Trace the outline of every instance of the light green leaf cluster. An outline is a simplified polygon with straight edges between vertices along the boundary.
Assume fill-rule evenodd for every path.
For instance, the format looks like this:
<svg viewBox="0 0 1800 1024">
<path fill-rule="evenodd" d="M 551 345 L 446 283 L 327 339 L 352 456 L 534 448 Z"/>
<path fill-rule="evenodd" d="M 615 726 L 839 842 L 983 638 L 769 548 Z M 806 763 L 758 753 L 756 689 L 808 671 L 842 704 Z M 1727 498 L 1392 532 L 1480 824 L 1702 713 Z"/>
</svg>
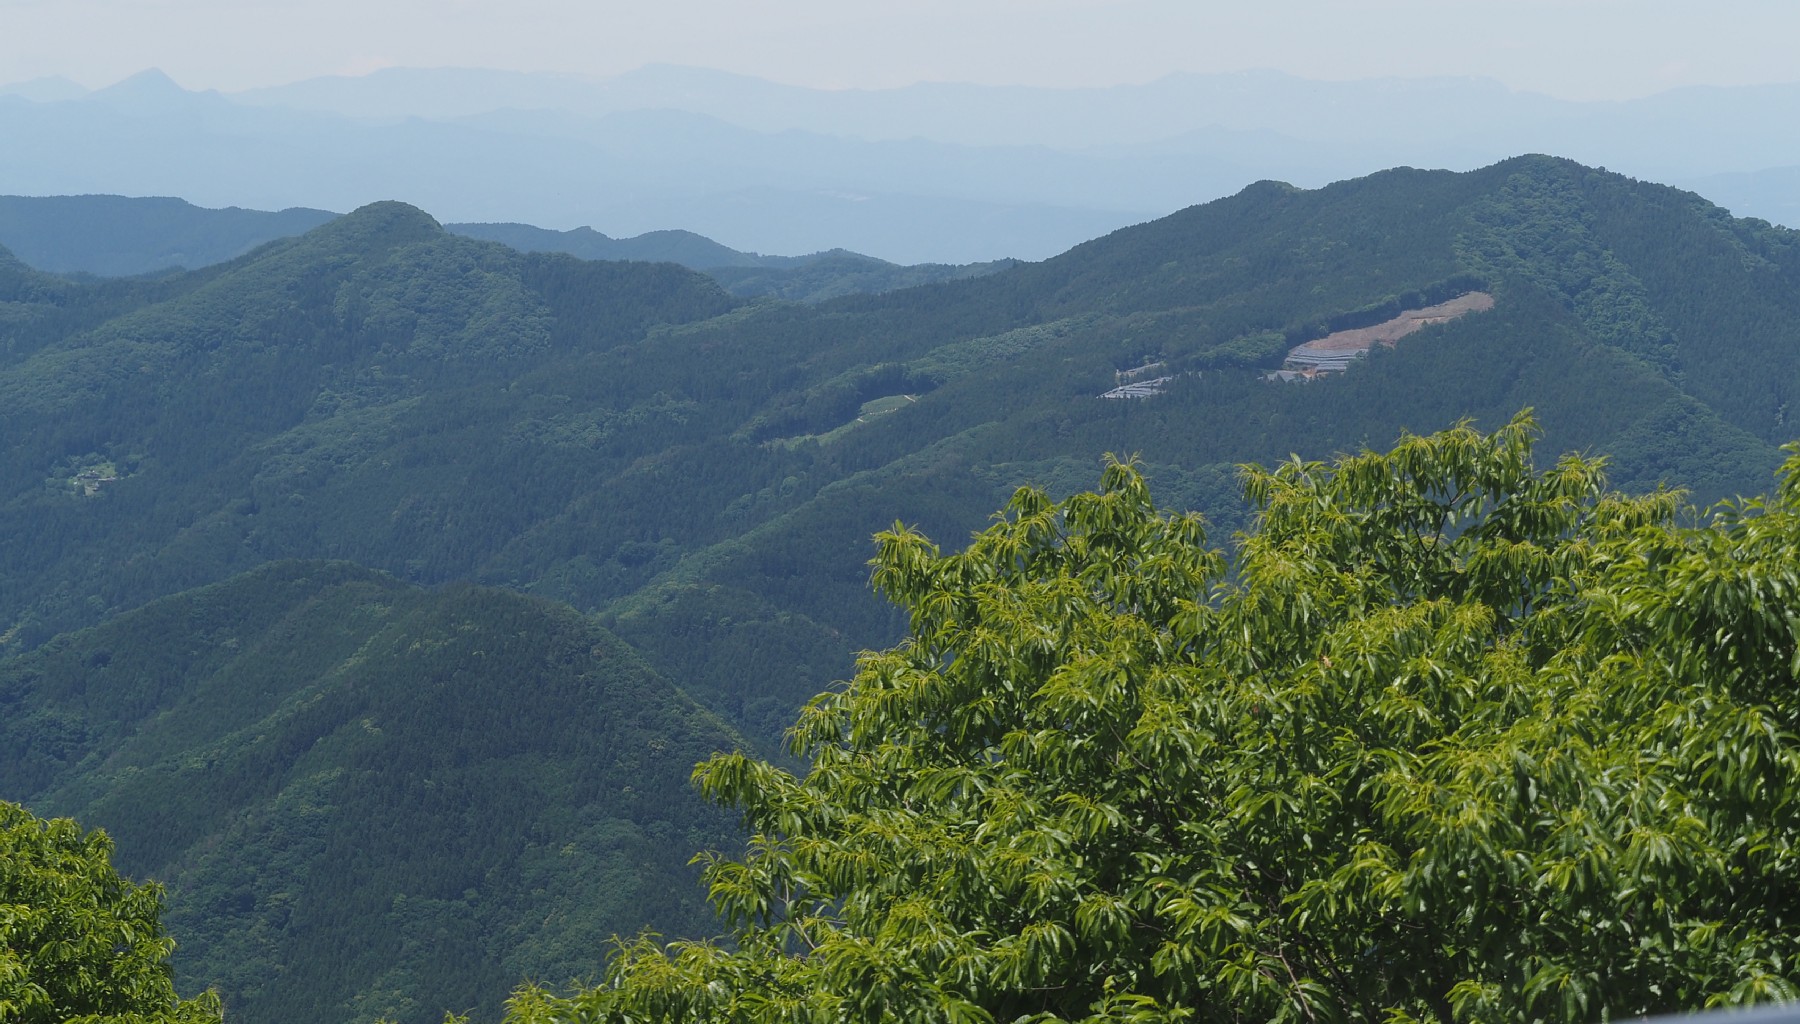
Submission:
<svg viewBox="0 0 1800 1024">
<path fill-rule="evenodd" d="M 110 864 L 111 841 L 99 830 L 84 834 L 71 819 L 39 820 L 15 804 L 0 802 L 0 1022 L 23 1024 L 215 1024 L 221 1019 L 218 1000 L 209 993 L 191 1001 L 176 998 L 167 959 L 174 946 L 160 926 L 161 890 L 153 885 L 136 885 L 120 877 Z"/>
<path fill-rule="evenodd" d="M 1336 461 L 1243 470 L 1257 518 L 1230 556 L 1209 548 L 1198 517 L 1161 515 L 1131 465 L 1109 465 L 1098 490 L 1057 503 L 1028 488 L 963 553 L 948 555 L 903 527 L 880 535 L 874 584 L 911 613 L 911 639 L 863 658 L 848 688 L 815 698 L 791 733 L 803 776 L 741 755 L 718 756 L 695 771 L 704 792 L 742 810 L 754 837 L 742 858 L 703 856 L 713 900 L 734 931 L 729 942 L 623 943 L 602 986 L 565 998 L 527 988 L 512 1005 L 518 1024 L 557 1021 L 1576 1021 L 1800 996 L 1799 825 L 1800 448 L 1775 500 L 1725 507 L 1703 524 L 1682 525 L 1677 494 L 1608 495 L 1599 461 L 1570 457 L 1535 472 L 1528 415 L 1487 436 L 1465 426 Z"/>
</svg>

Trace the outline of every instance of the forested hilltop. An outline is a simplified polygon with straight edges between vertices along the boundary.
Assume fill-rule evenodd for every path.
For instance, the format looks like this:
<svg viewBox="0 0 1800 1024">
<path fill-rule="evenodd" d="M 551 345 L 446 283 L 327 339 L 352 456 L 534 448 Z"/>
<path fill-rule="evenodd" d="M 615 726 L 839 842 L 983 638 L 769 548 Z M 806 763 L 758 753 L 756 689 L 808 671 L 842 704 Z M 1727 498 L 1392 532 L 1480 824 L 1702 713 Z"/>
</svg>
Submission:
<svg viewBox="0 0 1800 1024">
<path fill-rule="evenodd" d="M 730 821 L 687 785 L 695 761 L 742 742 L 600 627 L 566 607 L 506 591 L 460 585 L 430 591 L 345 562 L 277 562 L 226 582 L 159 600 L 0 666 L 0 779 L 42 813 L 77 813 L 115 833 L 133 873 L 172 883 L 166 923 L 179 940 L 185 986 L 218 985 L 234 1019 L 303 1021 L 440 1017 L 445 1007 L 488 1011 L 523 977 L 583 979 L 610 938 L 653 921 L 681 935 L 709 932 L 712 918 L 687 861 L 695 849 L 735 847 Z"/>
<path fill-rule="evenodd" d="M 230 759 L 282 702 L 332 694 L 351 677 L 327 660 L 237 694 L 288 654 L 227 655 L 253 638 L 191 589 L 230 581 L 234 604 L 279 603 L 284 559 L 338 560 L 363 588 L 421 602 L 462 600 L 477 630 L 520 592 L 588 611 L 635 652 L 606 668 L 671 682 L 765 753 L 805 699 L 854 671 L 853 652 L 897 640 L 907 622 L 868 591 L 869 535 L 899 519 L 954 545 L 1027 481 L 1060 496 L 1094 482 L 1102 452 L 1137 453 L 1161 503 L 1205 514 L 1217 539 L 1248 522 L 1234 467 L 1378 446 L 1467 417 L 1490 427 L 1534 406 L 1546 450 L 1609 452 L 1611 482 L 1631 491 L 1678 483 L 1700 500 L 1767 490 L 1800 382 L 1800 233 L 1731 217 L 1692 195 L 1546 157 L 1525 157 L 1466 174 L 1400 169 L 1310 192 L 1272 183 L 983 277 L 811 305 L 737 299 L 706 277 L 669 265 L 595 263 L 453 236 L 417 209 L 382 203 L 206 271 L 137 281 L 67 281 L 0 259 L 0 697 L 19 757 L 0 766 L 0 796 L 114 830 L 125 869 L 172 879 L 183 982 L 218 983 L 247 1020 L 438 1018 L 439 969 L 393 955 L 384 974 L 291 973 L 280 994 L 240 965 L 327 963 L 350 948 L 308 913 L 350 921 L 351 890 L 240 887 L 275 862 L 294 788 L 240 784 Z M 500 885 L 521 849 L 495 854 L 465 897 L 394 890 L 387 917 L 400 934 L 434 920 L 479 921 L 484 943 L 507 943 L 509 924 L 572 906 L 618 930 L 699 928 L 684 906 L 629 908 L 588 890 Z M 1335 373 L 1288 384 L 1267 379 L 1295 346 L 1474 292 L 1492 295 L 1493 307 L 1423 328 Z M 332 828 L 405 799 L 402 780 L 322 741 L 291 776 L 348 787 Z M 116 667 L 183 663 L 201 650 L 218 661 L 178 671 L 130 717 L 84 704 Z M 599 968 L 601 950 L 546 942 L 499 967 L 553 979 Z M 485 756 L 433 712 L 390 754 L 403 765 L 428 748 L 464 765 Z M 549 736 L 549 709 L 527 684 L 493 692 L 486 719 Z M 184 702 L 242 704 L 241 735 L 205 715 L 144 741 L 138 722 L 176 722 Z M 164 771 L 169 796 L 122 802 L 116 756 Z M 602 786 L 582 806 L 642 830 L 646 855 L 676 846 Z M 293 721 L 294 737 L 355 736 L 356 710 Z M 424 878 L 415 844 L 394 844 L 369 878 Z M 261 961 L 212 924 L 255 920 Z M 668 837 L 713 827 L 669 798 Z M 396 616 L 426 650 L 455 628 Z M 192 610 L 145 627 L 156 601 L 179 594 Z M 739 742 L 717 723 L 689 733 L 695 747 Z M 337 635 L 350 665 L 367 636 L 339 623 Z M 553 817 L 570 809 L 549 796 L 512 812 Z M 1099 397 L 1132 381 L 1159 381 L 1145 398 Z M 258 842 L 201 841 L 232 828 L 270 831 Z M 181 771 L 219 772 L 219 787 L 194 785 Z M 569 614 L 535 602 L 532 611 L 575 628 Z M 164 826 L 190 820 L 185 847 Z M 527 757 L 519 772 L 562 772 Z"/>
</svg>

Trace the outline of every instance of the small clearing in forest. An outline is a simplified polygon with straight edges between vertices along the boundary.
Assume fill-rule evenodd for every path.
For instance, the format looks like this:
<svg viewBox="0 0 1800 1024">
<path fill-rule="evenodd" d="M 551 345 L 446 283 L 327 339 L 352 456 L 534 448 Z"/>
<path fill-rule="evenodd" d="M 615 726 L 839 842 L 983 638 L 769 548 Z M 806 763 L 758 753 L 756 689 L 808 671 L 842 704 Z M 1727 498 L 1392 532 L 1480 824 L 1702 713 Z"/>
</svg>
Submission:
<svg viewBox="0 0 1800 1024">
<path fill-rule="evenodd" d="M 1472 291 L 1445 302 L 1415 310 L 1405 311 L 1395 318 L 1368 327 L 1339 331 L 1295 347 L 1289 353 L 1284 370 L 1269 376 L 1284 379 L 1345 370 L 1351 360 L 1364 354 L 1377 343 L 1391 346 L 1399 339 L 1429 325 L 1449 321 L 1468 313 L 1491 309 L 1496 301 L 1490 293 Z"/>
</svg>

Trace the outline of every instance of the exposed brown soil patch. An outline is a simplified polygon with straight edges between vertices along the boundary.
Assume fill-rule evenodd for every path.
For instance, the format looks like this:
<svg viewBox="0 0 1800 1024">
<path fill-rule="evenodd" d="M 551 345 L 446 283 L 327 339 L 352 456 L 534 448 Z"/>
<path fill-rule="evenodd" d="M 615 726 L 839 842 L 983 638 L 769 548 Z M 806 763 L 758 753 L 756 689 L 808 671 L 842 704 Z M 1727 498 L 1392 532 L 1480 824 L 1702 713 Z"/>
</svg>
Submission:
<svg viewBox="0 0 1800 1024">
<path fill-rule="evenodd" d="M 1475 291 L 1429 307 L 1405 312 L 1391 320 L 1368 327 L 1337 332 L 1296 347 L 1295 351 L 1336 352 L 1365 351 L 1377 343 L 1392 345 L 1399 339 L 1431 324 L 1446 322 L 1468 313 L 1489 310 L 1496 302 L 1490 293 Z"/>
</svg>

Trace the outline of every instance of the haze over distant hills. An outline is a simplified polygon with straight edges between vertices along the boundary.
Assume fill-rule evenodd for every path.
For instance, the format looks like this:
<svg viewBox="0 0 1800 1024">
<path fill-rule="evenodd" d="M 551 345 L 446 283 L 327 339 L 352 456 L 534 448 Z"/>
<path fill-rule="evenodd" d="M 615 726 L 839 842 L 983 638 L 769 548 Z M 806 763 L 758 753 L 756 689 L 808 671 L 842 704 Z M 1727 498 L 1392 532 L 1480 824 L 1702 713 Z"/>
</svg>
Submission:
<svg viewBox="0 0 1800 1024">
<path fill-rule="evenodd" d="M 208 209 L 169 197 L 136 198 L 104 195 L 29 197 L 0 195 L 0 245 L 34 270 L 119 277 L 207 267 L 241 256 L 264 244 L 300 234 L 340 216 L 327 211 L 297 208 L 272 213 L 238 208 Z M 998 261 L 963 265 L 927 264 L 904 266 L 840 249 L 797 256 L 762 255 L 735 250 L 689 231 L 653 231 L 631 238 L 614 238 L 586 227 L 560 232 L 517 223 L 446 224 L 453 234 L 502 243 L 522 252 L 563 253 L 590 260 L 668 262 L 705 272 L 738 297 L 771 296 L 810 303 L 849 294 L 875 293 L 992 273 L 1012 261 Z"/>
<path fill-rule="evenodd" d="M 892 89 L 811 89 L 707 69 L 654 65 L 608 79 L 459 69 L 390 69 L 359 77 L 326 77 L 232 95 L 241 102 L 364 118 L 467 117 L 507 110 L 557 110 L 593 116 L 633 110 L 668 109 L 700 113 L 759 132 L 805 131 L 873 141 L 920 139 L 970 146 L 1047 146 L 1069 150 L 1154 143 L 1196 132 L 1241 133 L 1250 152 L 1256 139 L 1350 144 L 1444 158 L 1481 159 L 1483 153 L 1540 149 L 1577 155 L 1606 150 L 1616 163 L 1637 152 L 1646 159 L 1645 172 L 1689 173 L 1746 157 L 1757 164 L 1791 158 L 1795 147 L 1775 129 L 1800 101 L 1800 86 L 1692 87 L 1632 101 L 1576 102 L 1510 89 L 1488 78 L 1436 78 L 1317 81 L 1273 71 L 1169 75 L 1144 84 L 1090 89 L 927 83 Z M 1705 138 L 1713 143 L 1711 154 L 1679 146 Z"/>
<path fill-rule="evenodd" d="M 1468 78 L 1315 82 L 1273 72 L 1171 76 L 1143 85 L 1084 90 L 928 84 L 885 90 L 816 90 L 698 69 L 656 66 L 608 79 L 457 69 L 395 69 L 355 78 L 323 78 L 236 94 L 190 92 L 152 71 L 88 94 L 60 79 L 0 88 L 0 193 L 174 195 L 208 206 L 350 208 L 400 195 L 453 222 L 524 222 L 562 230 L 586 226 L 612 236 L 685 228 L 742 251 L 800 253 L 843 247 L 901 263 L 1044 258 L 1097 235 L 1271 178 L 1309 187 L 1395 165 L 1467 169 L 1521 152 L 1548 152 L 1717 195 L 1736 213 L 1794 224 L 1800 140 L 1783 127 L 1800 121 L 1800 85 L 1682 89 L 1631 102 L 1569 102 Z"/>
<path fill-rule="evenodd" d="M 196 269 L 228 260 L 274 239 L 300 234 L 338 216 L 328 211 L 299 208 L 276 211 L 201 208 L 172 197 L 129 197 L 102 195 L 26 197 L 0 195 L 0 245 L 35 269 L 57 274 L 89 273 L 101 276 L 126 276 L 179 268 Z"/>
</svg>

